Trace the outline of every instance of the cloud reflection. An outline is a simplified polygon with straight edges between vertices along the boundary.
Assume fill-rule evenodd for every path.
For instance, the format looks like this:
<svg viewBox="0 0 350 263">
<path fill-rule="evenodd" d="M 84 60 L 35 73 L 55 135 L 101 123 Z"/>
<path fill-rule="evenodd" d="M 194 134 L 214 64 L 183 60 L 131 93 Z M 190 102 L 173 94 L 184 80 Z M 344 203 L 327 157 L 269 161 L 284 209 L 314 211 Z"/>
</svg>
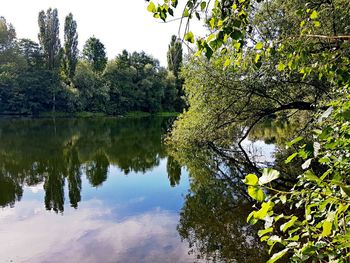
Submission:
<svg viewBox="0 0 350 263">
<path fill-rule="evenodd" d="M 67 209 L 63 217 L 44 209 L 39 201 L 23 201 L 14 208 L 4 208 L 1 213 L 0 222 L 0 240 L 2 244 L 0 248 L 0 262 L 24 262 L 49 263 L 61 262 L 74 263 L 79 262 L 90 263 L 101 262 L 105 263 L 114 262 L 132 263 L 139 262 L 194 262 L 187 254 L 187 244 L 181 243 L 176 229 L 179 215 L 158 209 L 120 220 L 99 199 L 82 202 L 79 211 L 72 208 Z"/>
</svg>

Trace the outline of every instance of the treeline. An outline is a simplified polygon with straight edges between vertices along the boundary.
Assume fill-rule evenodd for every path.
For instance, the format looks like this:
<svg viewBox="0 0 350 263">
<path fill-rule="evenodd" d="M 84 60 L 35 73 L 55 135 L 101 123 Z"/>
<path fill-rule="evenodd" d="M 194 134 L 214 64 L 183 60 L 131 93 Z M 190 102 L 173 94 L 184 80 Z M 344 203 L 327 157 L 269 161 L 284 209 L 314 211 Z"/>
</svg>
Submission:
<svg viewBox="0 0 350 263">
<path fill-rule="evenodd" d="M 26 39 L 18 39 L 14 28 L 4 17 L 0 17 L 0 114 L 10 114 L 35 115 L 44 112 L 67 112 L 71 113 L 84 111 L 95 112 L 117 115 L 132 111 L 158 112 L 163 111 L 181 111 L 184 106 L 184 102 L 182 98 L 182 81 L 179 77 L 179 72 L 182 62 L 182 49 L 181 42 L 173 35 L 168 52 L 168 69 L 160 66 L 159 61 L 143 52 L 136 52 L 130 53 L 125 50 L 115 58 L 108 61 L 103 43 L 95 37 L 90 37 L 86 42 L 81 53 L 78 49 L 78 39 L 77 24 L 72 14 L 66 16 L 64 26 L 64 42 L 62 46 L 59 36 L 59 22 L 57 9 L 49 9 L 45 12 L 41 11 L 38 17 L 39 33 L 38 37 L 39 43 Z"/>
</svg>

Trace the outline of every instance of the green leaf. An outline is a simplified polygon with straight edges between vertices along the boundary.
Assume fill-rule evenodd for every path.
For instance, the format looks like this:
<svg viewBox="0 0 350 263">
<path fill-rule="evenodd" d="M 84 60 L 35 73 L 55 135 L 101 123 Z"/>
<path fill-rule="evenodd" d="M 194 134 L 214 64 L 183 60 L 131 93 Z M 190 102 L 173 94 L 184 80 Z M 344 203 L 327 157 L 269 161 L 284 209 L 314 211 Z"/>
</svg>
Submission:
<svg viewBox="0 0 350 263">
<path fill-rule="evenodd" d="M 266 263 L 273 263 L 280 259 L 281 258 L 288 252 L 289 248 L 287 248 L 283 250 L 274 254 Z"/>
<path fill-rule="evenodd" d="M 183 17 L 189 17 L 189 12 L 188 8 L 185 8 L 183 13 Z"/>
<path fill-rule="evenodd" d="M 278 171 L 271 168 L 265 168 L 264 167 L 263 172 L 262 176 L 259 179 L 259 185 L 263 185 L 268 183 L 279 178 L 280 173 Z"/>
<path fill-rule="evenodd" d="M 286 65 L 281 62 L 279 62 L 279 64 L 277 66 L 277 70 L 279 71 L 283 71 L 286 67 Z"/>
<path fill-rule="evenodd" d="M 343 185 L 342 187 L 341 185 L 341 188 L 348 197 L 350 197 L 350 187 L 348 186 Z"/>
<path fill-rule="evenodd" d="M 192 32 L 191 31 L 187 33 L 184 38 L 186 42 L 187 41 L 191 43 L 194 43 L 194 36 Z"/>
<path fill-rule="evenodd" d="M 224 64 L 225 69 L 227 67 L 231 64 L 231 60 L 229 58 L 227 59 L 226 60 Z"/>
<path fill-rule="evenodd" d="M 209 22 L 211 29 L 214 29 L 215 23 L 215 19 L 213 18 L 211 18 Z"/>
<path fill-rule="evenodd" d="M 269 238 L 269 236 L 264 236 L 260 238 L 260 241 L 263 242 L 268 240 Z"/>
<path fill-rule="evenodd" d="M 304 175 L 306 179 L 310 181 L 315 182 L 318 184 L 322 181 L 321 180 L 318 176 L 316 176 L 312 170 L 309 170 L 305 171 Z"/>
<path fill-rule="evenodd" d="M 315 27 L 320 27 L 321 25 L 322 24 L 318 21 L 314 21 L 313 23 Z"/>
<path fill-rule="evenodd" d="M 253 211 L 248 215 L 247 219 L 247 223 L 250 223 L 251 220 L 254 216 L 256 212 L 257 211 Z"/>
<path fill-rule="evenodd" d="M 234 46 L 236 50 L 236 51 L 240 51 L 241 45 L 241 43 L 240 42 L 236 42 L 234 45 Z"/>
<path fill-rule="evenodd" d="M 256 63 L 258 63 L 260 61 L 261 57 L 261 55 L 260 54 L 256 54 L 254 61 Z"/>
<path fill-rule="evenodd" d="M 280 199 L 283 205 L 284 204 L 285 204 L 287 200 L 287 197 L 285 195 L 281 195 L 280 198 Z"/>
<path fill-rule="evenodd" d="M 248 192 L 249 196 L 258 201 L 259 202 L 260 202 L 264 201 L 265 197 L 265 193 L 263 191 L 260 187 L 253 186 L 249 186 L 248 188 Z"/>
<path fill-rule="evenodd" d="M 251 186 L 254 186 L 258 185 L 258 181 L 259 181 L 258 177 L 254 174 L 248 174 L 245 178 L 244 183 Z"/>
<path fill-rule="evenodd" d="M 195 14 L 198 20 L 200 20 L 200 16 L 198 12 L 195 12 Z"/>
<path fill-rule="evenodd" d="M 330 162 L 332 160 L 328 157 L 323 157 L 319 159 L 319 163 L 324 164 L 326 164 Z"/>
<path fill-rule="evenodd" d="M 280 226 L 280 230 L 283 232 L 284 232 L 294 225 L 295 221 L 296 222 L 298 218 L 299 217 L 293 216 L 289 221 L 284 224 Z"/>
<path fill-rule="evenodd" d="M 271 227 L 263 230 L 259 230 L 258 232 L 258 236 L 261 237 L 268 233 L 269 233 L 273 232 L 273 228 Z"/>
<path fill-rule="evenodd" d="M 285 164 L 287 164 L 291 162 L 298 154 L 299 153 L 294 153 L 288 157 L 285 161 Z"/>
<path fill-rule="evenodd" d="M 230 35 L 232 39 L 237 40 L 238 40 L 243 36 L 242 32 L 238 30 L 234 30 Z"/>
<path fill-rule="evenodd" d="M 255 45 L 255 49 L 260 50 L 263 48 L 263 43 L 261 42 L 259 42 Z"/>
<path fill-rule="evenodd" d="M 321 236 L 326 237 L 324 236 L 329 236 L 332 232 L 332 228 L 335 215 L 335 212 L 328 212 L 326 220 L 324 221 L 322 226 L 323 230 Z"/>
<path fill-rule="evenodd" d="M 315 10 L 311 13 L 310 18 L 311 19 L 316 19 L 318 16 L 317 10 L 316 12 Z"/>
<path fill-rule="evenodd" d="M 172 0 L 172 4 L 171 5 L 175 8 L 176 8 L 178 4 L 178 0 Z"/>
<path fill-rule="evenodd" d="M 214 52 L 213 51 L 208 45 L 206 45 L 205 50 L 205 55 L 208 60 L 210 60 L 210 59 L 212 56 Z"/>
<path fill-rule="evenodd" d="M 207 42 L 209 42 L 215 38 L 217 36 L 214 34 L 210 34 L 207 38 Z"/>
<path fill-rule="evenodd" d="M 200 8 L 201 6 L 201 11 L 204 11 L 206 7 L 206 3 L 204 0 L 202 3 L 201 1 Z"/>
<path fill-rule="evenodd" d="M 153 13 L 156 12 L 156 7 L 154 3 L 152 2 L 150 2 L 147 8 L 148 11 Z"/>
<path fill-rule="evenodd" d="M 323 229 L 322 234 L 321 234 L 323 237 L 328 236 L 331 234 L 332 230 L 333 223 L 326 220 L 323 223 L 322 227 Z"/>
<path fill-rule="evenodd" d="M 254 218 L 262 220 L 263 219 L 267 216 L 268 212 L 270 211 L 273 206 L 273 203 L 271 202 L 263 202 L 260 210 L 256 211 L 254 215 Z"/>
<path fill-rule="evenodd" d="M 302 140 L 304 138 L 300 136 L 294 139 L 290 142 L 287 143 L 287 146 L 290 147 L 295 144 Z"/>
</svg>

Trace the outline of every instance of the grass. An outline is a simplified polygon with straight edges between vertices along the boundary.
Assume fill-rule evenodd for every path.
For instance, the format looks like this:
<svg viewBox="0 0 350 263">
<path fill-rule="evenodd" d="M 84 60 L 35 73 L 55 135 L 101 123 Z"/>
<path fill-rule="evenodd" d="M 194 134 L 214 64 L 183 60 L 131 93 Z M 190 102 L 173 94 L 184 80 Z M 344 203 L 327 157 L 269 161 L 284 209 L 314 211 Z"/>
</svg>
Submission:
<svg viewBox="0 0 350 263">
<path fill-rule="evenodd" d="M 96 112 L 98 113 L 92 112 L 88 112 L 82 111 L 84 112 L 75 112 L 71 113 L 65 112 L 47 112 L 41 113 L 40 112 L 39 117 L 77 117 L 81 118 L 98 117 L 102 117 L 106 116 L 106 114 L 101 112 Z"/>
<path fill-rule="evenodd" d="M 175 117 L 179 115 L 179 113 L 177 112 L 161 112 L 153 113 L 138 111 L 131 111 L 133 112 L 129 112 L 123 115 L 126 117 L 131 118 L 139 118 L 152 116 L 169 117 Z"/>
<path fill-rule="evenodd" d="M 122 116 L 129 118 L 138 118 L 147 117 L 151 116 L 151 113 L 139 111 L 132 111 L 127 113 L 126 113 Z"/>
<path fill-rule="evenodd" d="M 155 114 L 158 116 L 165 117 L 176 117 L 181 113 L 177 112 L 160 112 Z"/>
</svg>

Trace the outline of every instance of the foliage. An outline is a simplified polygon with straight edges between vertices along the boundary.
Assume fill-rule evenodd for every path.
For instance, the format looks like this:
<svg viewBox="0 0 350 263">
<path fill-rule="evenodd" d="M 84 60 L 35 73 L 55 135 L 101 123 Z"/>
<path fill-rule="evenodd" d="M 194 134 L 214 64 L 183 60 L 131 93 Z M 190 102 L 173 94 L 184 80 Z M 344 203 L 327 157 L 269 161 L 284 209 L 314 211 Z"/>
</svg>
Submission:
<svg viewBox="0 0 350 263">
<path fill-rule="evenodd" d="M 288 145 L 299 149 L 285 160 L 288 164 L 294 161 L 297 157 L 303 161 L 301 175 L 293 174 L 298 182 L 290 189 L 281 189 L 278 184 L 279 172 L 270 168 L 264 169 L 260 178 L 254 174 L 248 174 L 245 181 L 248 186 L 248 194 L 257 201 L 262 203 L 258 210 L 251 213 L 247 220 L 254 223 L 261 220 L 265 222 L 265 228 L 260 231 L 261 240 L 270 246 L 271 257 L 269 263 L 278 261 L 303 262 L 349 262 L 349 180 L 347 175 L 349 170 L 349 89 L 350 81 L 349 66 L 350 2 L 345 0 L 325 1 L 321 0 L 311 1 L 265 1 L 261 0 L 251 1 L 214 1 L 211 6 L 205 1 L 197 1 L 187 0 L 183 13 L 183 19 L 201 18 L 210 31 L 207 37 L 197 39 L 186 24 L 185 41 L 197 44 L 197 58 L 190 64 L 192 72 L 201 72 L 200 77 L 195 76 L 188 80 L 186 89 L 191 108 L 178 121 L 172 134 L 172 140 L 188 147 L 193 142 L 225 146 L 231 151 L 235 150 L 232 140 L 238 138 L 238 146 L 245 139 L 256 124 L 270 115 L 283 111 L 289 114 L 291 110 L 319 110 L 320 123 L 312 123 L 316 130 L 307 136 L 312 139 L 310 144 L 306 139 L 302 145 L 300 136 Z M 179 1 L 164 1 L 160 4 L 149 3 L 148 9 L 154 16 L 163 20 L 174 13 L 173 9 L 177 7 Z M 205 68 L 209 68 L 208 75 L 216 69 L 218 73 L 215 78 L 205 78 Z M 227 93 L 232 86 L 235 92 Z M 262 95 L 259 101 L 257 93 Z M 246 101 L 241 94 L 246 94 Z M 250 87 L 252 92 L 248 93 Z"/>
<path fill-rule="evenodd" d="M 77 24 L 75 20 L 73 20 L 73 16 L 71 13 L 65 18 L 64 33 L 64 52 L 62 60 L 63 68 L 63 73 L 65 77 L 69 80 L 72 80 L 74 76 L 78 59 L 78 43 Z"/>
<path fill-rule="evenodd" d="M 176 98 L 176 93 L 175 80 L 170 73 L 160 66 L 158 61 L 143 52 L 139 53 L 134 51 L 131 55 L 125 49 L 116 59 L 109 62 L 103 75 L 103 77 L 109 88 L 110 100 L 108 108 L 108 112 L 115 114 L 119 114 L 130 111 L 158 112 L 161 110 L 173 111 Z"/>
<path fill-rule="evenodd" d="M 180 112 L 182 111 L 185 106 L 185 103 L 183 99 L 184 95 L 183 86 L 183 79 L 179 76 L 183 63 L 183 53 L 181 40 L 179 39 L 174 35 L 171 37 L 171 41 L 169 45 L 167 54 L 168 70 L 174 74 L 175 78 L 175 82 L 177 94 L 176 95 L 172 94 L 167 94 L 163 97 L 168 98 L 174 98 L 175 95 L 177 97 L 176 101 L 172 102 L 174 104 L 174 109 Z"/>
<path fill-rule="evenodd" d="M 57 9 L 48 9 L 46 12 L 42 11 L 39 14 L 38 20 L 39 28 L 39 34 L 38 36 L 40 44 L 44 52 L 47 68 L 49 70 L 53 70 L 59 67 L 60 58 L 59 54 L 61 47 L 59 35 L 59 26 L 58 13 Z"/>
<path fill-rule="evenodd" d="M 64 25 L 64 44 L 62 49 L 60 42 L 58 12 L 55 8 L 39 12 L 39 44 L 29 39 L 17 39 L 15 29 L 1 16 L 0 21 L 0 114 L 29 115 L 36 115 L 52 111 L 51 116 L 66 115 L 82 112 L 88 112 L 115 115 L 119 115 L 131 111 L 143 111 L 149 113 L 164 111 L 172 112 L 180 110 L 179 104 L 181 84 L 172 72 L 160 66 L 157 60 L 143 52 L 135 52 L 130 54 L 125 50 L 113 60 L 107 61 L 104 45 L 95 37 L 89 38 L 84 47 L 83 56 L 79 58 L 77 24 L 71 13 L 66 17 Z M 181 60 L 181 53 L 176 59 Z"/>
<path fill-rule="evenodd" d="M 86 42 L 83 49 L 83 55 L 86 60 L 91 64 L 94 71 L 98 72 L 102 72 L 105 68 L 107 63 L 107 59 L 104 46 L 100 41 L 100 40 L 94 37 L 90 37 Z"/>
<path fill-rule="evenodd" d="M 0 52 L 2 53 L 13 46 L 14 41 L 16 37 L 16 33 L 14 28 L 12 24 L 8 23 L 4 17 L 0 17 Z"/>
<path fill-rule="evenodd" d="M 320 117 L 320 122 L 315 132 L 313 145 L 302 144 L 300 137 L 292 141 L 289 146 L 298 142 L 297 152 L 289 157 L 285 162 L 290 162 L 294 158 L 302 158 L 304 172 L 300 175 L 298 183 L 289 191 L 282 191 L 266 183 L 278 178 L 272 178 L 268 181 L 264 182 L 256 176 L 251 174 L 246 177 L 246 183 L 259 191 L 267 190 L 270 194 L 267 199 L 263 198 L 257 201 L 263 202 L 260 209 L 251 213 L 248 220 L 254 223 L 260 220 L 265 221 L 265 228 L 259 231 L 259 235 L 270 247 L 270 251 L 276 251 L 269 261 L 274 263 L 273 259 L 287 254 L 292 262 L 307 262 L 311 259 L 321 262 L 347 262 L 349 245 L 349 224 L 350 188 L 347 173 L 349 169 L 349 144 L 350 132 L 347 113 L 350 108 L 349 100 L 346 95 L 346 99 L 342 98 L 331 103 L 332 107 Z M 322 172 L 315 170 L 316 163 L 324 167 Z M 256 198 L 255 193 L 249 192 L 252 198 Z M 279 174 L 274 169 L 270 171 Z"/>
<path fill-rule="evenodd" d="M 169 46 L 167 54 L 168 68 L 171 72 L 172 71 L 176 78 L 178 78 L 179 74 L 182 64 L 183 55 L 182 54 L 182 45 L 175 35 L 173 35 Z"/>
<path fill-rule="evenodd" d="M 44 57 L 42 50 L 39 45 L 35 42 L 29 39 L 20 39 L 17 44 L 18 44 L 19 53 L 24 57 L 29 67 L 34 70 L 37 69 L 43 69 L 45 64 Z"/>
<path fill-rule="evenodd" d="M 100 111 L 105 112 L 109 100 L 108 87 L 104 84 L 102 79 L 100 75 L 93 70 L 92 66 L 85 61 L 79 61 L 73 81 L 75 87 L 79 93 L 79 106 L 80 110 L 87 111 L 98 112 Z"/>
</svg>

